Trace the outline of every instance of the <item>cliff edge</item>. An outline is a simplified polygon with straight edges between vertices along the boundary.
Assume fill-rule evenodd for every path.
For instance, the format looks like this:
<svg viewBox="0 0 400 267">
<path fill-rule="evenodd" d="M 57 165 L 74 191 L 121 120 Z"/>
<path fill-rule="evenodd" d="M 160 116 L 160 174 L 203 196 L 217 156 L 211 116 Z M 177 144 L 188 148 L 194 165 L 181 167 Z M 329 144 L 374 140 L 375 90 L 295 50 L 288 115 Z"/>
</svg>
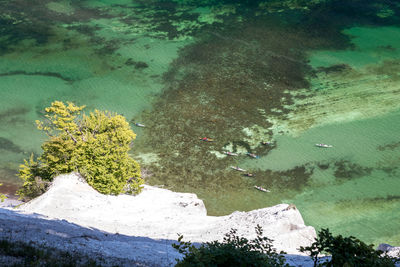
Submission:
<svg viewBox="0 0 400 267">
<path fill-rule="evenodd" d="M 56 222 L 61 225 L 51 231 L 62 234 L 50 235 L 57 239 L 53 241 L 46 240 L 47 244 L 55 243 L 61 249 L 65 247 L 59 239 L 63 237 L 67 237 L 69 246 L 73 246 L 74 240 L 71 233 L 80 229 L 97 230 L 88 234 L 73 233 L 73 236 L 96 236 L 84 240 L 80 239 L 79 249 L 119 258 L 131 259 L 151 262 L 158 266 L 170 266 L 179 255 L 171 249 L 170 243 L 177 239 L 177 233 L 184 234 L 184 239 L 194 242 L 201 242 L 219 240 L 232 228 L 238 229 L 238 234 L 250 239 L 255 237 L 254 229 L 257 224 L 261 225 L 264 231 L 264 235 L 274 240 L 274 245 L 278 251 L 283 250 L 292 255 L 293 262 L 300 259 L 307 261 L 305 257 L 301 257 L 297 249 L 301 246 L 310 245 L 316 236 L 314 228 L 305 225 L 301 215 L 297 209 L 286 204 L 245 212 L 235 212 L 226 216 L 207 216 L 204 204 L 195 194 L 185 193 L 179 193 L 146 185 L 142 193 L 136 196 L 122 195 L 116 196 L 102 195 L 89 186 L 79 175 L 72 174 L 58 176 L 48 191 L 41 196 L 9 212 L 5 211 L 0 212 L 0 220 L 3 224 L 6 219 L 11 224 L 29 223 L 30 227 L 20 226 L 26 231 L 24 239 L 28 241 L 33 239 L 39 242 L 42 234 L 49 236 L 39 225 L 44 222 L 38 221 L 35 225 L 33 218 L 39 216 L 41 220 L 45 220 L 46 228 L 50 229 L 51 222 Z M 73 230 L 67 230 L 67 225 L 74 225 Z M 36 236 L 29 237 L 29 231 L 33 231 Z M 20 218 L 9 218 L 14 214 Z M 1 225 L 3 231 L 8 225 Z M 126 246 L 133 246 L 130 250 Z M 82 242 L 86 245 L 81 246 Z"/>
</svg>

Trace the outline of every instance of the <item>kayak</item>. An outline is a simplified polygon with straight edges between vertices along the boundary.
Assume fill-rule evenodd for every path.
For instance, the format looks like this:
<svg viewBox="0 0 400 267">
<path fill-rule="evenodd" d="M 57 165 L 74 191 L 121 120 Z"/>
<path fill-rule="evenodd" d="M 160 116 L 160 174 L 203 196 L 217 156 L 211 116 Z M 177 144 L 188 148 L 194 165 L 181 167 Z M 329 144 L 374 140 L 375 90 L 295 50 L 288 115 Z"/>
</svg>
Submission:
<svg viewBox="0 0 400 267">
<path fill-rule="evenodd" d="M 260 186 L 254 186 L 254 188 L 263 192 L 270 192 L 270 190 L 268 190 Z"/>
<path fill-rule="evenodd" d="M 322 144 L 316 144 L 317 147 L 328 148 L 332 148 L 333 146 L 332 145 L 324 144 L 320 143 Z"/>
<path fill-rule="evenodd" d="M 238 154 L 236 153 L 231 152 L 227 151 L 224 151 L 223 153 L 230 156 L 238 156 Z"/>
<path fill-rule="evenodd" d="M 263 145 L 273 145 L 273 142 L 271 141 L 264 141 L 260 143 Z"/>
<path fill-rule="evenodd" d="M 245 172 L 245 170 L 239 167 L 235 166 L 231 166 L 231 168 L 238 171 Z"/>
<path fill-rule="evenodd" d="M 249 153 L 246 153 L 247 155 L 253 158 L 258 158 L 260 157 L 255 154 L 251 153 L 247 152 Z"/>
<path fill-rule="evenodd" d="M 206 137 L 202 137 L 204 138 L 200 138 L 198 139 L 206 142 L 213 142 L 214 140 L 214 139 Z"/>
</svg>

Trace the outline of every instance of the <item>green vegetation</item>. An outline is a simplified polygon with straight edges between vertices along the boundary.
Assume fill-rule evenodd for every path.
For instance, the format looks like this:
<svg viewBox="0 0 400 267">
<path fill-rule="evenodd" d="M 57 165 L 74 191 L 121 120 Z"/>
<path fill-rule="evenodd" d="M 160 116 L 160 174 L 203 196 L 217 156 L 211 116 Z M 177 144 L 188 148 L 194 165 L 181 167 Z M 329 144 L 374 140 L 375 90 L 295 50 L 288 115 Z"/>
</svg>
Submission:
<svg viewBox="0 0 400 267">
<path fill-rule="evenodd" d="M 0 264 L 3 266 L 55 266 L 59 267 L 76 266 L 101 266 L 95 261 L 87 257 L 76 252 L 72 253 L 63 252 L 53 248 L 39 247 L 27 243 L 5 240 L 0 240 L 0 260 Z"/>
<path fill-rule="evenodd" d="M 312 245 L 308 247 L 300 247 L 300 251 L 303 252 L 308 253 L 314 262 L 314 267 L 319 266 L 348 266 L 371 267 L 369 266 L 384 267 L 395 266 L 395 262 L 399 262 L 399 259 L 392 258 L 380 251 L 373 248 L 373 245 L 368 245 L 353 236 L 348 237 L 344 237 L 340 235 L 334 237 L 329 231 L 329 229 L 323 229 L 318 233 L 318 237 Z M 323 254 L 332 256 L 330 260 L 321 262 L 320 258 Z"/>
<path fill-rule="evenodd" d="M 199 247 L 198 248 L 189 242 L 182 242 L 183 237 L 181 234 L 178 240 L 179 244 L 173 244 L 172 246 L 185 256 L 182 260 L 177 260 L 176 267 L 184 267 L 195 266 L 199 267 L 218 266 L 250 266 L 254 267 L 259 266 L 268 266 L 272 267 L 289 266 L 289 265 L 285 263 L 284 252 L 277 253 L 275 249 L 272 246 L 272 240 L 262 236 L 262 228 L 258 225 L 255 229 L 257 236 L 254 240 L 250 240 L 238 236 L 235 229 L 233 229 L 228 233 L 225 236 L 222 243 L 217 241 L 207 242 Z"/>
<path fill-rule="evenodd" d="M 236 231 L 233 229 L 225 235 L 223 242 L 214 241 L 203 244 L 199 247 L 194 246 L 191 242 L 182 242 L 183 236 L 179 235 L 178 244 L 171 245 L 185 256 L 183 259 L 177 261 L 176 267 L 188 267 L 195 266 L 199 267 L 212 266 L 258 266 L 273 267 L 288 266 L 282 252 L 278 254 L 272 246 L 272 240 L 262 236 L 262 228 L 258 225 L 256 229 L 257 236 L 254 240 L 250 240 L 237 236 Z M 387 255 L 384 252 L 374 249 L 372 245 L 368 245 L 352 236 L 348 237 L 343 237 L 340 235 L 334 237 L 327 229 L 323 229 L 318 233 L 318 237 L 312 245 L 308 247 L 300 247 L 299 251 L 309 254 L 314 263 L 314 267 L 319 267 L 323 266 L 332 267 L 338 266 L 349 267 L 353 266 L 364 267 L 376 266 L 377 267 L 394 267 L 396 262 L 400 262 L 400 258 L 394 258 Z"/>
<path fill-rule="evenodd" d="M 123 192 L 134 193 L 139 193 L 144 180 L 140 178 L 140 165 L 132 159 L 128 153 L 132 142 L 136 136 L 123 116 L 104 111 L 96 110 L 87 115 L 81 113 L 85 106 L 77 106 L 69 102 L 65 106 L 64 102 L 54 101 L 50 107 L 46 108 L 45 121 L 36 121 L 38 128 L 46 133 L 49 139 L 42 144 L 43 154 L 35 160 L 33 155 L 21 165 L 18 176 L 24 180 L 23 186 L 18 193 L 22 198 L 33 198 L 44 192 L 53 178 L 60 174 L 74 172 L 80 173 L 93 188 L 104 194 L 118 194 Z"/>
<path fill-rule="evenodd" d="M 4 202 L 4 201 L 7 197 L 7 196 L 1 193 L 0 194 L 0 201 L 3 202 Z M 2 186 L 1 182 L 0 185 L 1 186 Z"/>
</svg>

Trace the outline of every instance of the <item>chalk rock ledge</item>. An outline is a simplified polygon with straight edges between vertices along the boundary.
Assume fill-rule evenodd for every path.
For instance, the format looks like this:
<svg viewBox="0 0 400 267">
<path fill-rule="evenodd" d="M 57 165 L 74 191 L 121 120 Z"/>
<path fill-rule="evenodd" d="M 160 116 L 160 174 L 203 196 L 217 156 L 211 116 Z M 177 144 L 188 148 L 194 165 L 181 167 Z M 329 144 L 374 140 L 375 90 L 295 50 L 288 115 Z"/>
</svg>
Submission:
<svg viewBox="0 0 400 267">
<path fill-rule="evenodd" d="M 388 256 L 394 257 L 398 257 L 400 254 L 400 247 L 395 247 L 388 244 L 383 243 L 378 246 L 377 250 L 380 250 L 387 253 Z M 397 264 L 398 267 L 400 264 Z"/>
<path fill-rule="evenodd" d="M 279 250 L 283 250 L 289 253 L 298 254 L 298 247 L 310 245 L 316 236 L 314 228 L 305 225 L 300 213 L 295 207 L 283 204 L 248 212 L 235 212 L 227 216 L 207 216 L 204 204 L 195 194 L 185 193 L 179 193 L 146 185 L 142 193 L 136 196 L 123 195 L 117 196 L 109 196 L 100 194 L 87 184 L 79 175 L 73 173 L 66 175 L 62 175 L 56 178 L 47 192 L 41 196 L 23 205 L 18 209 L 25 213 L 36 213 L 44 215 L 52 219 L 60 219 L 86 227 L 95 228 L 104 231 L 132 236 L 139 236 L 160 239 L 176 240 L 178 233 L 183 234 L 186 240 L 194 242 L 202 242 L 222 239 L 225 234 L 232 228 L 238 229 L 238 234 L 250 238 L 256 237 L 254 230 L 257 224 L 262 225 L 265 235 L 274 240 L 274 246 Z"/>
</svg>

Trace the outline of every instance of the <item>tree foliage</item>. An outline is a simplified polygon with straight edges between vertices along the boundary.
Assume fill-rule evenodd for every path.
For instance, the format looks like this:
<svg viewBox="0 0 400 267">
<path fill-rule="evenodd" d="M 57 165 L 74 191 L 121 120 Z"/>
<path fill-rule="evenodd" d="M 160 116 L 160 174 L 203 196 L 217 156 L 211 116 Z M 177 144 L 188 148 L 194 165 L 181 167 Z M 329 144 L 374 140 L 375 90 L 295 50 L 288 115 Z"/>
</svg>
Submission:
<svg viewBox="0 0 400 267">
<path fill-rule="evenodd" d="M 342 235 L 334 236 L 330 233 L 329 229 L 323 229 L 318 232 L 318 237 L 312 245 L 307 247 L 300 247 L 299 251 L 308 253 L 314 262 L 314 267 L 319 266 L 327 266 L 329 267 L 342 266 L 377 267 L 387 267 L 394 266 L 398 259 L 393 258 L 386 255 L 382 251 L 373 249 L 373 245 L 368 245 L 353 236 L 347 237 L 343 237 Z M 330 260 L 327 260 L 320 257 L 325 254 L 331 256 Z"/>
<path fill-rule="evenodd" d="M 236 229 L 231 229 L 231 231 L 225 235 L 223 242 L 216 241 L 204 243 L 198 248 L 190 242 L 182 242 L 183 237 L 181 234 L 178 239 L 179 244 L 173 244 L 172 246 L 185 256 L 183 259 L 177 261 L 176 267 L 187 267 L 195 266 L 199 267 L 224 266 L 247 266 L 251 267 L 266 266 L 273 267 L 290 266 L 285 263 L 284 252 L 277 253 L 275 249 L 273 248 L 271 239 L 262 236 L 263 232 L 261 226 L 257 225 L 256 230 L 257 237 L 253 240 L 249 240 L 238 236 Z"/>
<path fill-rule="evenodd" d="M 47 187 L 54 177 L 60 174 L 74 172 L 80 173 L 93 188 L 104 194 L 118 194 L 124 191 L 131 193 L 136 193 L 140 192 L 143 181 L 140 177 L 140 165 L 132 159 L 128 153 L 132 142 L 136 136 L 123 116 L 104 111 L 95 110 L 88 115 L 81 113 L 85 106 L 77 106 L 70 102 L 66 104 L 56 100 L 45 111 L 45 121 L 36 121 L 38 129 L 46 133 L 49 139 L 42 144 L 43 153 L 35 160 L 33 155 L 20 166 L 19 175 L 24 181 L 23 187 L 18 193 L 23 197 L 31 198 L 41 194 Z"/>
</svg>

